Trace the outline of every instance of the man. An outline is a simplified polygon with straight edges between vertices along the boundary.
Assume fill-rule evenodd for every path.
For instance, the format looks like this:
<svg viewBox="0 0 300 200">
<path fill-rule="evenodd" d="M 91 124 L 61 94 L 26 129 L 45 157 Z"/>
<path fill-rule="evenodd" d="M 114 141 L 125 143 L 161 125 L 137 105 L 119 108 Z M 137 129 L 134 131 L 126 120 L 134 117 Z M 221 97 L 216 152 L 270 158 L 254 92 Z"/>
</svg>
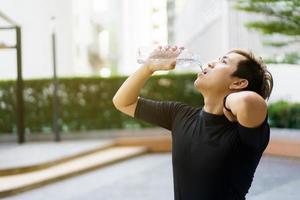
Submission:
<svg viewBox="0 0 300 200">
<path fill-rule="evenodd" d="M 170 70 L 174 69 L 177 57 L 183 48 L 165 46 L 155 49 L 149 58 L 149 62 L 143 65 L 125 81 L 113 98 L 113 102 L 116 108 L 126 114 L 163 127 L 171 131 L 172 135 L 172 154 L 174 189 L 174 196 L 176 200 L 240 200 L 244 199 L 251 185 L 255 171 L 263 152 L 268 144 L 270 131 L 267 119 L 267 106 L 265 99 L 269 98 L 273 85 L 272 77 L 261 60 L 255 58 L 251 52 L 241 49 L 233 49 L 220 59 L 208 64 L 204 70 L 197 75 L 194 86 L 204 96 L 204 108 L 195 108 L 180 102 L 151 100 L 139 97 L 140 90 L 153 72 L 160 70 Z M 154 65 L 150 63 L 151 58 L 168 58 L 172 62 Z"/>
</svg>

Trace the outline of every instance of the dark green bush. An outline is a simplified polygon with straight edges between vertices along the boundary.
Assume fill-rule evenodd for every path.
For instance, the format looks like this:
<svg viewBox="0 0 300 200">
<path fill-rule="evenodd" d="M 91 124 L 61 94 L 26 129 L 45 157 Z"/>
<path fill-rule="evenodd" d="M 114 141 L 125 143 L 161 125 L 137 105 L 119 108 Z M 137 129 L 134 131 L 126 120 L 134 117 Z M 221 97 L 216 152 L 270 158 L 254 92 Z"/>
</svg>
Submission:
<svg viewBox="0 0 300 200">
<path fill-rule="evenodd" d="M 60 105 L 59 106 L 60 124 L 62 131 L 77 131 L 103 129 L 126 128 L 146 127 L 150 125 L 141 121 L 135 120 L 121 113 L 115 109 L 112 103 L 112 99 L 117 90 L 121 85 L 125 81 L 126 77 L 114 77 L 110 78 L 61 78 L 59 81 L 59 89 L 58 93 Z M 26 132 L 51 132 L 52 120 L 52 96 L 53 86 L 50 79 L 40 79 L 38 80 L 25 80 L 24 85 L 25 117 Z M 163 75 L 151 77 L 141 92 L 141 96 L 161 100 L 169 100 L 182 101 L 194 106 L 200 106 L 204 103 L 202 97 L 194 88 L 193 83 L 196 77 L 194 73 L 184 75 Z M 2 81 L 0 84 L 0 133 L 7 133 L 16 131 L 15 81 Z"/>
<path fill-rule="evenodd" d="M 289 103 L 285 101 L 279 101 L 269 105 L 269 118 L 270 124 L 272 127 L 285 128 L 295 128 L 299 129 L 300 127 L 300 104 L 298 103 Z"/>
<path fill-rule="evenodd" d="M 60 113 L 60 126 L 63 131 L 78 131 L 104 129 L 149 127 L 151 125 L 147 123 L 133 119 L 121 113 L 115 109 L 112 103 L 112 99 L 117 90 L 121 85 L 125 81 L 126 77 L 114 77 L 110 78 L 61 78 L 59 81 L 59 89 L 58 93 L 60 105 L 59 107 Z M 36 133 L 37 132 L 51 132 L 52 122 L 52 94 L 53 86 L 50 79 L 38 79 L 36 80 L 25 80 L 24 85 L 25 117 L 25 122 L 26 132 Z M 180 101 L 196 107 L 203 105 L 203 98 L 195 89 L 193 83 L 196 77 L 195 74 L 186 74 L 178 75 L 170 74 L 151 77 L 141 92 L 141 96 L 161 100 L 169 100 Z M 16 103 L 15 81 L 0 81 L 0 133 L 7 133 L 16 132 Z M 285 128 L 300 128 L 300 104 L 293 104 L 281 101 L 269 105 L 269 117 L 270 125 L 274 127 Z"/>
</svg>

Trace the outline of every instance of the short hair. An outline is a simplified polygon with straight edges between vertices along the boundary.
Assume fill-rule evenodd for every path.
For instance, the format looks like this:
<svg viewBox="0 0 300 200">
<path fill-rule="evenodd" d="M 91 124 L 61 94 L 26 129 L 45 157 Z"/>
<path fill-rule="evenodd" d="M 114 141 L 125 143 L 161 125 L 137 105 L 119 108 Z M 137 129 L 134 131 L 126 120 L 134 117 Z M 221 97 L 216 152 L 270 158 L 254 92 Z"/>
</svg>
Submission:
<svg viewBox="0 0 300 200">
<path fill-rule="evenodd" d="M 230 75 L 233 76 L 241 78 L 248 80 L 248 86 L 242 90 L 254 91 L 264 98 L 268 100 L 271 94 L 273 87 L 273 79 L 272 75 L 267 69 L 267 67 L 263 61 L 261 57 L 256 57 L 252 51 L 251 50 L 235 48 L 231 50 L 227 53 L 236 53 L 241 55 L 245 57 L 247 59 L 243 60 L 240 60 L 238 64 L 237 65 L 237 70 Z"/>
</svg>

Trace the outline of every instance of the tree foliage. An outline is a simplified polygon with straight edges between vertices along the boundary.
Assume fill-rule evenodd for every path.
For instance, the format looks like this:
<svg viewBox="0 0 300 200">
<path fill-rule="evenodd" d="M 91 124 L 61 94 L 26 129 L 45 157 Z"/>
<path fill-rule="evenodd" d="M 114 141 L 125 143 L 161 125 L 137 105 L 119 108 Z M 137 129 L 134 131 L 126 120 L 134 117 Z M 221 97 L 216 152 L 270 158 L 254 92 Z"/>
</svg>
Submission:
<svg viewBox="0 0 300 200">
<path fill-rule="evenodd" d="M 257 30 L 261 32 L 266 35 L 281 35 L 286 36 L 287 39 L 282 41 L 268 41 L 264 44 L 273 46 L 278 47 L 286 46 L 291 44 L 300 43 L 300 0 L 237 0 L 235 7 L 240 10 L 252 13 L 256 13 L 261 14 L 266 16 L 266 20 L 262 21 L 252 21 L 245 24 L 248 28 Z"/>
</svg>

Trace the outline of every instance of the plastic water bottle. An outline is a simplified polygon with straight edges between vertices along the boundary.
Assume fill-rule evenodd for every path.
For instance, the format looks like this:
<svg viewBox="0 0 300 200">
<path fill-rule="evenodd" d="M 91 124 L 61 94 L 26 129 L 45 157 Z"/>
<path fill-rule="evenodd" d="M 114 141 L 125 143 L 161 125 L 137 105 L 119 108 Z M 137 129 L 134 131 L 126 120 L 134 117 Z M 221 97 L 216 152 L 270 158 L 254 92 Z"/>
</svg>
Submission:
<svg viewBox="0 0 300 200">
<path fill-rule="evenodd" d="M 199 67 L 203 72 L 202 64 L 199 58 L 199 56 L 191 52 L 186 49 L 184 49 L 176 58 L 176 64 L 175 69 L 188 70 L 195 69 L 195 67 Z M 166 58 L 149 58 L 151 53 L 153 50 L 153 48 L 144 47 L 140 47 L 138 50 L 137 57 L 137 62 L 140 64 L 145 64 L 146 62 L 154 64 L 165 64 L 163 63 L 170 64 L 173 60 L 174 59 Z"/>
</svg>

